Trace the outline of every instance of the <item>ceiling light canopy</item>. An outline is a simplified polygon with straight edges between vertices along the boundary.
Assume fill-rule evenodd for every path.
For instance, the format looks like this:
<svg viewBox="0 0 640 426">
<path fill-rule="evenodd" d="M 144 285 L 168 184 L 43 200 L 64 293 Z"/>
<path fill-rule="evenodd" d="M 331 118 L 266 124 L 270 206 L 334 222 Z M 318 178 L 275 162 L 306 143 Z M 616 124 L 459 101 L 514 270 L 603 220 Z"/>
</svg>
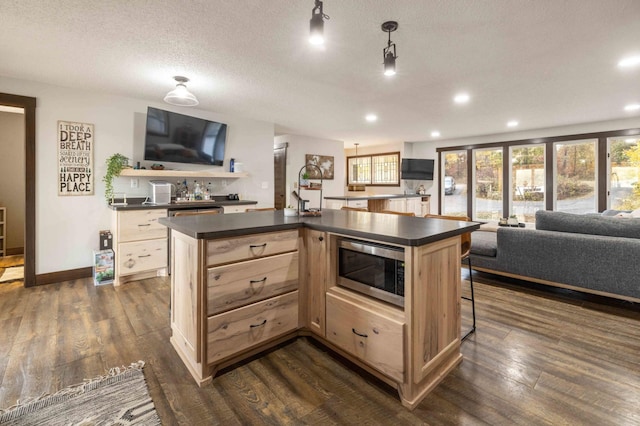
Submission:
<svg viewBox="0 0 640 426">
<path fill-rule="evenodd" d="M 470 98 L 469 94 L 465 93 L 459 93 L 461 94 L 457 94 L 454 98 L 454 102 L 459 104 L 463 104 L 469 102 Z"/>
<path fill-rule="evenodd" d="M 199 102 L 196 97 L 192 93 L 187 90 L 186 84 L 189 80 L 188 78 L 181 76 L 174 76 L 173 78 L 177 83 L 176 88 L 169 92 L 167 94 L 164 98 L 164 101 L 172 105 L 183 106 L 195 106 L 199 104 Z"/>
<path fill-rule="evenodd" d="M 314 45 L 324 45 L 324 19 L 330 19 L 329 16 L 323 13 L 323 2 L 319 0 L 315 0 L 315 4 L 312 10 L 312 17 L 310 21 L 310 33 L 309 42 Z"/>
<path fill-rule="evenodd" d="M 396 74 L 396 70 L 395 66 L 397 57 L 396 50 L 396 45 L 390 40 L 390 36 L 391 32 L 396 31 L 398 27 L 398 22 L 394 21 L 388 21 L 383 23 L 381 27 L 383 31 L 388 33 L 388 42 L 387 47 L 383 48 L 383 49 L 384 76 L 392 76 Z"/>
</svg>

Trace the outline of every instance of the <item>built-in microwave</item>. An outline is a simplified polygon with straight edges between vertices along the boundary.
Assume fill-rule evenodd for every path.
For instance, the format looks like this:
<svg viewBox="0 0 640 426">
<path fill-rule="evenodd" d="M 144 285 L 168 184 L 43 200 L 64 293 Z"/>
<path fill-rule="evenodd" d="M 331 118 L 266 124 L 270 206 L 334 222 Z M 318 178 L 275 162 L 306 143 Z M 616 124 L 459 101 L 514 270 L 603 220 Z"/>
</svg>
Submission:
<svg viewBox="0 0 640 426">
<path fill-rule="evenodd" d="M 341 286 L 393 304 L 402 307 L 404 306 L 404 248 L 346 238 L 342 238 L 337 241 L 338 256 L 337 265 L 337 284 Z"/>
</svg>

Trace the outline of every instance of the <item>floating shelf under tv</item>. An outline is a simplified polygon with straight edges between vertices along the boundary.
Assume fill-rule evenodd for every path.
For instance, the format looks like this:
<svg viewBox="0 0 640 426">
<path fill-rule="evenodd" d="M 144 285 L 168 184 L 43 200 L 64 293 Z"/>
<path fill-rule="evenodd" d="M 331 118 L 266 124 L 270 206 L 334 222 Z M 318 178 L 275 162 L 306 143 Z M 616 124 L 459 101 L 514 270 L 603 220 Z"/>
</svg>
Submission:
<svg viewBox="0 0 640 426">
<path fill-rule="evenodd" d="M 137 177 L 198 177 L 221 178 L 244 178 L 249 176 L 249 174 L 245 172 L 225 172 L 202 170 L 196 171 L 198 170 L 173 170 L 133 169 L 125 169 L 121 171 L 120 176 Z"/>
</svg>

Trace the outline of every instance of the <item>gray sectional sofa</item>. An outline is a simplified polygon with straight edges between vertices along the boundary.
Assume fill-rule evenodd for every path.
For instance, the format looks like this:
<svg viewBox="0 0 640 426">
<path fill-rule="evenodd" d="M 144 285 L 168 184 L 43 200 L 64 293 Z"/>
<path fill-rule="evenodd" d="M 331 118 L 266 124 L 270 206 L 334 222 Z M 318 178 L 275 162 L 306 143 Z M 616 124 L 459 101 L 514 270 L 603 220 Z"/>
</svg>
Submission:
<svg viewBox="0 0 640 426">
<path fill-rule="evenodd" d="M 581 215 L 540 210 L 536 214 L 536 229 L 500 227 L 495 231 L 475 231 L 472 236 L 471 258 L 474 269 L 520 278 L 532 281 L 640 302 L 640 218 L 621 218 L 598 214 Z"/>
</svg>

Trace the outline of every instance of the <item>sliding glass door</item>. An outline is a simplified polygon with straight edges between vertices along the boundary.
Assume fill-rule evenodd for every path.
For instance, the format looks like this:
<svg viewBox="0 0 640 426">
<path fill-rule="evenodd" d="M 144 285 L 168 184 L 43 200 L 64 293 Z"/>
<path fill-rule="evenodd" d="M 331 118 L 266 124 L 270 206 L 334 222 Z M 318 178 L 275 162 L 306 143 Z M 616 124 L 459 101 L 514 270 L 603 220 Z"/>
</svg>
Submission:
<svg viewBox="0 0 640 426">
<path fill-rule="evenodd" d="M 554 170 L 555 184 L 554 210 L 572 213 L 592 213 L 597 212 L 597 199 L 596 195 L 597 179 L 597 172 L 596 149 L 597 139 L 577 141 L 561 142 L 554 143 L 555 166 Z"/>
<path fill-rule="evenodd" d="M 503 217 L 503 148 L 492 149 L 479 149 L 474 151 L 475 168 L 474 181 L 475 189 L 473 202 L 474 210 L 473 218 L 480 220 L 492 220 L 496 221 Z"/>
<path fill-rule="evenodd" d="M 631 137 L 618 137 L 608 138 L 608 151 L 609 155 L 608 174 L 608 207 L 612 209 L 621 210 L 632 210 L 640 208 L 640 136 L 633 136 Z"/>
<path fill-rule="evenodd" d="M 454 151 L 445 153 L 443 166 L 444 176 L 441 176 L 442 182 L 441 186 L 443 193 L 443 205 L 441 210 L 443 215 L 456 216 L 467 216 L 467 192 L 468 184 L 467 161 L 467 151 Z"/>
</svg>

